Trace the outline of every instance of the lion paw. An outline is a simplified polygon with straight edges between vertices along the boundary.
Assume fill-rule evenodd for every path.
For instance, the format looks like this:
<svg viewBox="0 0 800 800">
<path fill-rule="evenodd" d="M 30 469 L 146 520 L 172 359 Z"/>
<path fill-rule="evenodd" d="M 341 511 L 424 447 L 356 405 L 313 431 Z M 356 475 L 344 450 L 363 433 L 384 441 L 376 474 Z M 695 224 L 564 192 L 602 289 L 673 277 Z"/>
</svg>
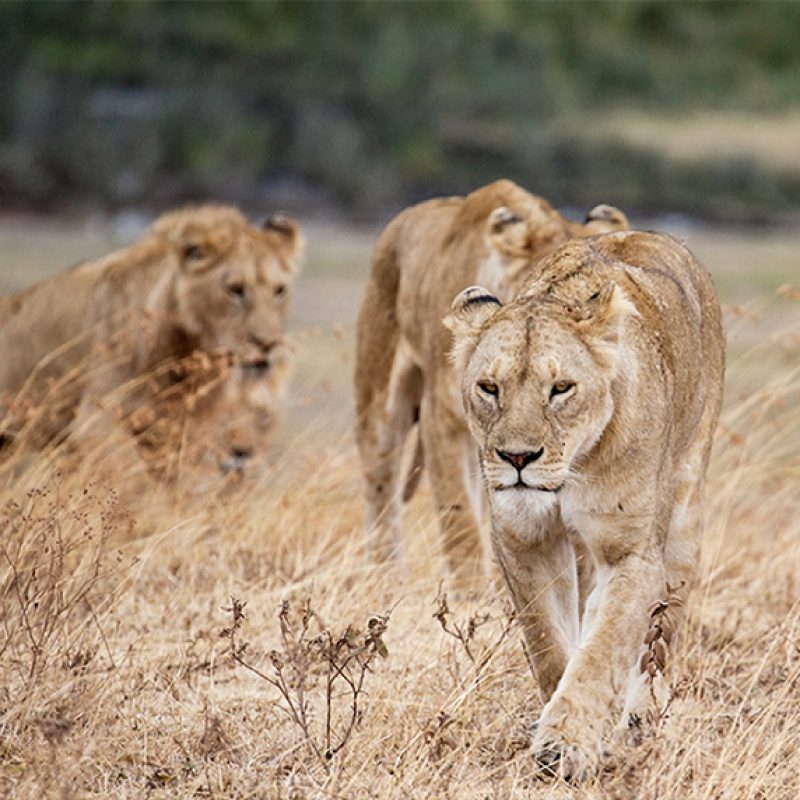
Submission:
<svg viewBox="0 0 800 800">
<path fill-rule="evenodd" d="M 577 781 L 582 780 L 597 771 L 601 757 L 600 741 L 590 735 L 590 729 L 573 734 L 561 731 L 557 728 L 536 723 L 532 741 L 532 752 L 540 773 L 544 777 L 559 777 L 569 781 Z"/>
</svg>

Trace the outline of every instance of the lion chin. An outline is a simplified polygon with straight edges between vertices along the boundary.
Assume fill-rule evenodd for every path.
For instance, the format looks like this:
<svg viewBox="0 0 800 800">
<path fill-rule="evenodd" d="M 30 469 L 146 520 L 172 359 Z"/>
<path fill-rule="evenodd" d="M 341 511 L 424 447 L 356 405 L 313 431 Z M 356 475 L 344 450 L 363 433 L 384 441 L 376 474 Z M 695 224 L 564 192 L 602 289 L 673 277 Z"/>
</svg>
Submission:
<svg viewBox="0 0 800 800">
<path fill-rule="evenodd" d="M 543 491 L 531 488 L 510 487 L 506 489 L 492 491 L 489 496 L 490 507 L 493 514 L 504 521 L 504 525 L 509 526 L 515 531 L 519 539 L 538 538 L 540 528 L 539 524 L 540 520 L 550 515 L 556 508 L 558 504 L 557 492 L 551 491 Z M 532 526 L 528 525 L 531 520 L 537 523 Z"/>
</svg>

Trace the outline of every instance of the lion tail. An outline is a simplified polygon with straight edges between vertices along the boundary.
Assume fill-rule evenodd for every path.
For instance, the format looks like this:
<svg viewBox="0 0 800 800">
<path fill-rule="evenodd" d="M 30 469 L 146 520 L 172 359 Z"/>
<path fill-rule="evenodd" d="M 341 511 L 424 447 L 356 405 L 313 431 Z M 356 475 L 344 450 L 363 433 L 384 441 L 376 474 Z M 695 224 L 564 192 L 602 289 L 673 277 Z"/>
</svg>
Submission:
<svg viewBox="0 0 800 800">
<path fill-rule="evenodd" d="M 420 483 L 424 467 L 424 452 L 421 433 L 417 424 L 416 439 L 414 445 L 414 451 L 403 481 L 403 486 L 402 499 L 403 503 L 408 503 L 413 497 Z"/>
<path fill-rule="evenodd" d="M 356 329 L 355 394 L 357 425 L 366 425 L 372 404 L 385 396 L 390 379 L 398 342 L 398 326 L 396 308 L 400 277 L 396 249 L 396 231 L 400 218 L 388 225 L 379 238 L 373 254 L 371 273 L 359 312 Z"/>
</svg>

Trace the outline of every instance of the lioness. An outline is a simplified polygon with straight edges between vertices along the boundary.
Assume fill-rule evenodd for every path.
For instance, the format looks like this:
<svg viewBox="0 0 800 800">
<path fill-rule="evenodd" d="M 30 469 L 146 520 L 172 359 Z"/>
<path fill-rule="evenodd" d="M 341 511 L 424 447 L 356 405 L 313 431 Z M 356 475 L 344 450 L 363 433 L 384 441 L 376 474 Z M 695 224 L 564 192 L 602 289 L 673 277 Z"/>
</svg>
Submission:
<svg viewBox="0 0 800 800">
<path fill-rule="evenodd" d="M 446 324 L 454 333 L 453 352 L 469 427 L 478 449 L 489 504 L 494 551 L 523 624 L 529 654 L 545 704 L 533 737 L 533 753 L 543 767 L 578 778 L 598 764 L 602 739 L 613 713 L 622 711 L 622 727 L 641 716 L 650 694 L 645 679 L 663 674 L 666 648 L 698 559 L 703 520 L 704 480 L 721 403 L 724 372 L 724 337 L 718 300 L 709 274 L 684 246 L 665 234 L 623 232 L 565 244 L 542 263 L 514 300 L 506 305 L 490 290 L 473 286 L 456 297 Z M 576 571 L 576 548 L 586 556 Z"/>
<path fill-rule="evenodd" d="M 180 382 L 163 390 L 153 402 L 137 409 L 129 422 L 151 476 L 163 484 L 172 485 L 193 494 L 240 483 L 243 477 L 256 478 L 266 464 L 266 457 L 280 411 L 291 366 L 290 346 L 281 341 L 269 353 L 269 368 L 240 363 L 232 365 L 226 357 L 210 359 L 203 353 L 196 354 L 175 365 L 174 369 L 182 374 Z"/>
<path fill-rule="evenodd" d="M 624 214 L 611 206 L 597 206 L 582 225 L 569 222 L 543 199 L 503 179 L 463 197 L 438 198 L 407 209 L 390 222 L 375 246 L 371 274 L 358 316 L 355 379 L 357 420 L 356 437 L 365 484 L 365 525 L 368 545 L 378 559 L 386 559 L 401 548 L 399 520 L 403 497 L 398 478 L 403 443 L 418 418 L 420 425 L 416 464 L 404 493 L 407 500 L 419 476 L 422 451 L 440 523 L 445 553 L 452 571 L 467 584 L 479 566 L 481 547 L 478 523 L 482 503 L 477 464 L 461 409 L 457 383 L 447 356 L 451 337 L 441 322 L 455 293 L 476 282 L 489 286 L 499 297 L 509 300 L 538 260 L 569 239 L 628 227 Z"/>
<path fill-rule="evenodd" d="M 6 355 L 0 365 L 0 430 L 6 440 L 17 438 L 38 447 L 63 433 L 71 422 L 77 435 L 100 440 L 117 418 L 128 420 L 135 410 L 180 379 L 169 365 L 194 353 L 231 353 L 239 363 L 257 370 L 269 370 L 272 351 L 282 336 L 292 282 L 303 247 L 298 224 L 281 214 L 269 219 L 261 229 L 250 225 L 236 209 L 219 206 L 203 206 L 164 214 L 138 242 L 97 261 L 83 264 L 0 301 L 0 348 Z"/>
</svg>

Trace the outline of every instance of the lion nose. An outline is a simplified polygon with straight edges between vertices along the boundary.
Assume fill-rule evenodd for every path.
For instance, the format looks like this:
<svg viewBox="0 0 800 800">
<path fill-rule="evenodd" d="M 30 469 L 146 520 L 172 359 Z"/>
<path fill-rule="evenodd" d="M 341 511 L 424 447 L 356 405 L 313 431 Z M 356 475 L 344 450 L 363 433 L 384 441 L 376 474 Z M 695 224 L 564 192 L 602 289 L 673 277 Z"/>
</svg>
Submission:
<svg viewBox="0 0 800 800">
<path fill-rule="evenodd" d="M 542 447 L 536 451 L 514 452 L 503 451 L 498 449 L 496 451 L 499 458 L 513 465 L 518 471 L 522 471 L 527 465 L 536 461 L 542 456 L 544 448 Z"/>
<path fill-rule="evenodd" d="M 233 472 L 242 473 L 247 463 L 254 455 L 252 448 L 246 447 L 234 446 L 229 449 L 228 458 L 220 464 L 220 469 L 223 474 L 227 474 Z"/>
<path fill-rule="evenodd" d="M 279 344 L 279 339 L 275 339 L 267 340 L 255 334 L 250 334 L 251 341 L 261 349 L 263 353 L 267 354 Z"/>
</svg>

